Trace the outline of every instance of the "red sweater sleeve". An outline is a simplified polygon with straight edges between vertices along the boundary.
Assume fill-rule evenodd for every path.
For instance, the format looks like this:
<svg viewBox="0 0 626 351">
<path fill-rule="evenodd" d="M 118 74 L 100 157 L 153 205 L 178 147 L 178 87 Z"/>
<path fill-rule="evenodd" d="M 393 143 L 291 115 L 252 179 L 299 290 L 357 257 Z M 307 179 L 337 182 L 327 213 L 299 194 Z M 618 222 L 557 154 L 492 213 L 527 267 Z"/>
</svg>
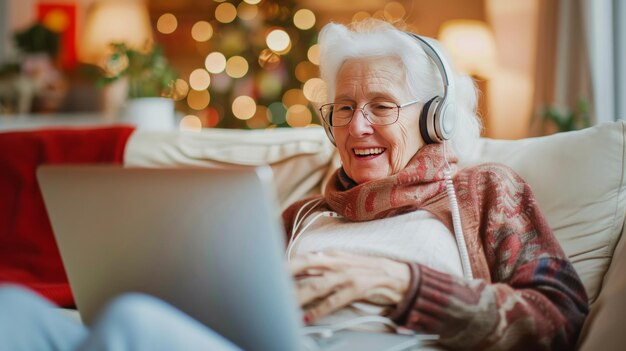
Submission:
<svg viewBox="0 0 626 351">
<path fill-rule="evenodd" d="M 560 350 L 573 349 L 588 310 L 586 292 L 576 272 L 559 245 L 540 210 L 528 185 L 511 170 L 503 166 L 486 165 L 455 184 L 465 184 L 480 219 L 479 232 L 493 282 L 478 279 L 470 281 L 418 265 L 412 270 L 419 280 L 419 289 L 414 296 L 409 296 L 412 308 L 406 313 L 397 313 L 403 316 L 401 323 L 414 330 L 441 335 L 441 344 L 456 349 L 493 349 L 522 350 L 555 349 Z"/>
</svg>

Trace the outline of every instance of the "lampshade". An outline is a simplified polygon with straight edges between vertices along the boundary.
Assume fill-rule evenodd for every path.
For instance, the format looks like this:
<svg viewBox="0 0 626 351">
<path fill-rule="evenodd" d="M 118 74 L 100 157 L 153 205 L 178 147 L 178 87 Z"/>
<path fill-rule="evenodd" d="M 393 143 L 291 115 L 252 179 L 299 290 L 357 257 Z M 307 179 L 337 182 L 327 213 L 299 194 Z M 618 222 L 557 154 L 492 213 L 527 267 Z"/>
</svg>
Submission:
<svg viewBox="0 0 626 351">
<path fill-rule="evenodd" d="M 140 50 L 149 48 L 152 43 L 152 30 L 146 1 L 142 0 L 97 0 L 91 6 L 87 14 L 79 52 L 79 59 L 83 62 L 95 64 L 100 64 L 109 52 L 111 43 L 118 42 L 123 42 L 129 47 Z"/>
<path fill-rule="evenodd" d="M 449 53 L 457 69 L 466 74 L 487 78 L 493 76 L 497 63 L 497 54 L 494 36 L 490 28 L 485 22 L 476 20 L 452 20 L 443 23 L 440 29 L 438 37 L 439 40 Z"/>
</svg>

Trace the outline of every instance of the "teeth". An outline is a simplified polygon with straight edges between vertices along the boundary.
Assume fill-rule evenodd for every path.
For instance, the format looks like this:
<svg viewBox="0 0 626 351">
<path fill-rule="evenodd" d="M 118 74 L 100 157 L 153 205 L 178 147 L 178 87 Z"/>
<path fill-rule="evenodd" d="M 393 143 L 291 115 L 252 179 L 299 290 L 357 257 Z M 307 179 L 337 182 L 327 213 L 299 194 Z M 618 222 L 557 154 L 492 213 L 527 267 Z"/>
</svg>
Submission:
<svg viewBox="0 0 626 351">
<path fill-rule="evenodd" d="M 354 149 L 354 153 L 357 155 L 361 156 L 376 155 L 382 153 L 384 150 L 384 148 L 370 148 L 368 149 Z"/>
</svg>

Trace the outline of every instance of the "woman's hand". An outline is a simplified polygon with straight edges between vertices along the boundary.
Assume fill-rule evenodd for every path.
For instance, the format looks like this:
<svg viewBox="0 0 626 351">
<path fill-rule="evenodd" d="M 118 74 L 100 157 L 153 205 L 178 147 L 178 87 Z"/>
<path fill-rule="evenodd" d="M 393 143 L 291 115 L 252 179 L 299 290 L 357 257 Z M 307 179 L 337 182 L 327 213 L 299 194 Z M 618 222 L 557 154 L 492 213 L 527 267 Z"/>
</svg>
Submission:
<svg viewBox="0 0 626 351">
<path fill-rule="evenodd" d="M 297 295 L 300 303 L 305 313 L 305 322 L 309 323 L 356 301 L 365 300 L 381 304 L 398 304 L 409 287 L 410 273 L 408 265 L 404 263 L 385 258 L 372 256 L 360 255 L 345 252 L 333 251 L 322 253 L 311 253 L 303 256 L 299 256 L 290 261 L 289 265 L 292 275 L 296 278 Z"/>
</svg>

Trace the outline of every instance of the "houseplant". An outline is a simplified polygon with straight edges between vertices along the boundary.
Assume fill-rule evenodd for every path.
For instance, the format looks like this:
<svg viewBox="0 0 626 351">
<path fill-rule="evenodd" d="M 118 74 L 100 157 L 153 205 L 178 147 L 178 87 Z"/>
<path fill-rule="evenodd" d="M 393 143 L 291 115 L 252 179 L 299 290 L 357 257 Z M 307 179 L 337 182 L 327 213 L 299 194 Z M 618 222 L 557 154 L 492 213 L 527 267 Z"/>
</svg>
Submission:
<svg viewBox="0 0 626 351">
<path fill-rule="evenodd" d="M 127 99 L 120 113 L 120 120 L 132 123 L 142 128 L 153 129 L 170 129 L 174 127 L 174 101 L 171 99 L 176 73 L 166 59 L 161 48 L 156 45 L 146 51 L 142 51 L 127 47 L 124 43 L 112 43 L 111 48 L 111 53 L 106 59 L 98 84 L 102 86 L 116 82 L 123 82 L 125 87 Z"/>
</svg>

